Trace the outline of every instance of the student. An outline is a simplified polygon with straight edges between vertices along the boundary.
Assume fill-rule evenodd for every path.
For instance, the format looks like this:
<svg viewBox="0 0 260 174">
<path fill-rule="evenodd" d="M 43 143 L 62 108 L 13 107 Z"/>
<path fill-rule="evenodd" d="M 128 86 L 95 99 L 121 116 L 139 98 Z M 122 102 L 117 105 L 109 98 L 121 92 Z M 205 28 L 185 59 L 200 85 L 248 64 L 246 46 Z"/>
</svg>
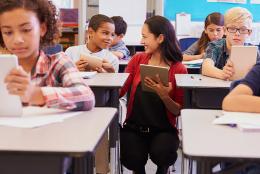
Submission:
<svg viewBox="0 0 260 174">
<path fill-rule="evenodd" d="M 128 49 L 123 41 L 124 40 L 122 40 L 126 33 L 127 28 L 127 24 L 123 19 L 121 16 L 114 16 L 110 18 L 114 21 L 115 27 L 115 36 L 111 45 L 110 50 L 110 51 L 120 59 L 125 59 L 129 58 L 130 53 Z"/>
<path fill-rule="evenodd" d="M 223 110 L 229 111 L 240 112 L 249 112 L 260 113 L 260 62 L 257 62 L 256 64 L 246 76 L 244 79 L 237 81 L 233 82 L 231 86 L 232 90 L 231 91 L 224 99 L 222 105 Z M 260 172 L 260 163 L 255 162 L 254 164 L 252 161 L 252 164 L 248 165 L 241 174 L 259 174 Z"/>
<path fill-rule="evenodd" d="M 70 59 L 63 53 L 49 56 L 45 55 L 41 49 L 43 46 L 52 44 L 58 31 L 57 24 L 56 8 L 51 1 L 41 0 L 0 0 L 0 29 L 1 33 L 0 38 L 0 45 L 11 53 L 17 55 L 20 67 L 14 69 L 6 76 L 5 81 L 7 85 L 7 90 L 11 94 L 20 96 L 23 103 L 27 105 L 34 105 L 52 107 L 73 110 L 88 110 L 92 109 L 95 103 L 93 93 L 80 76 L 76 67 Z"/>
<path fill-rule="evenodd" d="M 118 72 L 119 66 L 119 61 L 117 57 L 111 53 L 108 49 L 110 46 L 112 42 L 114 36 L 115 26 L 113 20 L 106 16 L 101 14 L 98 14 L 91 17 L 88 27 L 88 41 L 87 43 L 83 45 L 73 46 L 68 48 L 65 52 L 65 53 L 75 61 L 76 65 L 80 71 L 89 71 L 88 63 L 86 59 L 82 58 L 80 58 L 82 54 L 83 55 L 90 56 L 92 55 L 101 59 L 103 62 L 102 68 L 96 69 L 95 70 L 99 72 Z"/>
<path fill-rule="evenodd" d="M 200 59 L 204 58 L 205 50 L 206 49 L 209 42 L 217 40 L 222 38 L 224 34 L 224 27 L 223 29 L 224 23 L 224 17 L 221 13 L 216 12 L 209 14 L 206 18 L 204 24 L 204 30 L 201 35 L 200 39 L 191 45 L 187 50 L 183 52 L 183 59 L 184 61 L 188 61 L 193 60 Z"/>
<path fill-rule="evenodd" d="M 138 174 L 145 174 L 145 165 L 149 156 L 153 162 L 157 165 L 157 174 L 166 174 L 169 166 L 173 164 L 177 158 L 177 150 L 179 145 L 178 132 L 175 126 L 176 118 L 180 113 L 183 102 L 183 93 L 182 89 L 176 87 L 175 74 L 184 74 L 188 72 L 182 63 L 182 54 L 179 48 L 174 29 L 171 23 L 166 18 L 159 16 L 155 16 L 146 20 L 142 28 L 142 38 L 141 42 L 144 46 L 146 52 L 134 55 L 126 68 L 126 72 L 131 74 L 130 75 L 121 91 L 120 96 L 124 96 L 125 92 L 130 92 L 130 96 L 127 111 L 126 120 L 122 129 L 121 130 L 120 141 L 121 161 L 124 166 Z M 163 85 L 158 76 L 153 80 L 147 76 L 145 79 L 145 85 L 153 89 L 156 93 L 142 91 L 140 77 L 140 64 L 146 64 L 167 67 L 169 67 L 169 86 L 167 87 Z"/>
<path fill-rule="evenodd" d="M 227 80 L 232 77 L 234 73 L 234 69 L 232 61 L 228 59 L 230 54 L 232 44 L 233 45 L 244 45 L 247 38 L 251 35 L 252 31 L 252 24 L 253 18 L 251 13 L 247 9 L 240 7 L 235 7 L 230 9 L 225 13 L 224 17 L 225 29 L 224 27 L 226 37 L 217 41 L 211 42 L 208 46 L 205 53 L 205 59 L 202 65 L 202 74 L 208 76 L 221 79 Z"/>
</svg>

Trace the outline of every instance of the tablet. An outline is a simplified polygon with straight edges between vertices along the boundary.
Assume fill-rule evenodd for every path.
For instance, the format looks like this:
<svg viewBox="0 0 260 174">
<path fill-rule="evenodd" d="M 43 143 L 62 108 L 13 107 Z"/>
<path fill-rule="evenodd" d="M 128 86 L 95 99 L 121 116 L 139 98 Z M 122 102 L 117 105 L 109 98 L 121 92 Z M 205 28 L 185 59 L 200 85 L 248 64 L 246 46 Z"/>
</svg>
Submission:
<svg viewBox="0 0 260 174">
<path fill-rule="evenodd" d="M 10 95 L 7 90 L 6 87 L 6 83 L 5 85 L 4 80 L 6 76 L 11 70 L 12 69 L 18 66 L 18 60 L 16 56 L 15 55 L 3 54 L 4 55 L 0 55 L 0 100 L 0 115 L 1 117 L 18 116 L 22 116 L 22 104 L 19 96 L 15 95 Z"/>
<path fill-rule="evenodd" d="M 92 70 L 96 70 L 96 68 L 102 68 L 102 59 L 96 56 L 92 55 L 80 55 L 80 59 L 86 59 L 88 63 L 89 69 Z"/>
<path fill-rule="evenodd" d="M 154 90 L 146 86 L 144 82 L 145 77 L 149 77 L 153 79 L 155 79 L 157 74 L 158 74 L 162 82 L 165 86 L 168 86 L 168 74 L 169 68 L 165 67 L 157 66 L 152 65 L 140 64 L 141 81 L 142 89 L 143 91 L 154 92 Z"/>
<path fill-rule="evenodd" d="M 233 76 L 232 75 L 231 80 L 235 80 L 240 79 L 245 77 L 245 76 L 256 63 L 257 57 L 257 50 L 258 50 L 257 46 L 232 46 L 231 49 L 230 59 L 233 63 L 235 72 Z"/>
</svg>

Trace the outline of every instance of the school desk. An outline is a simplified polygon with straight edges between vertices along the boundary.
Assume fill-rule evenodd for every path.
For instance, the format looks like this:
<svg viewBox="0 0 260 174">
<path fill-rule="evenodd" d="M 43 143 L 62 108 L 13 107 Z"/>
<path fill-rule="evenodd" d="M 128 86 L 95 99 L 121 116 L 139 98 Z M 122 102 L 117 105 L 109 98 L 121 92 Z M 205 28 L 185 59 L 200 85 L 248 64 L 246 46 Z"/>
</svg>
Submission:
<svg viewBox="0 0 260 174">
<path fill-rule="evenodd" d="M 99 73 L 90 79 L 86 79 L 87 84 L 88 84 L 95 93 L 96 101 L 100 102 L 95 106 L 100 106 L 113 107 L 117 108 L 119 111 L 119 89 L 123 86 L 127 79 L 129 75 L 129 73 Z M 121 118 L 119 114 L 117 114 L 116 117 L 111 125 L 110 124 L 109 137 L 113 140 L 118 140 L 118 141 L 110 141 L 111 153 L 110 159 L 111 165 L 111 174 L 115 174 L 119 173 L 120 169 L 119 161 L 118 156 L 119 158 L 119 133 L 118 123 L 121 123 Z"/>
<path fill-rule="evenodd" d="M 203 164 L 198 170 L 200 171 L 200 174 L 207 174 L 211 173 L 211 168 L 210 164 L 221 161 L 226 161 L 237 162 L 238 166 L 234 166 L 231 170 L 239 170 L 241 166 L 245 165 L 251 161 L 260 161 L 260 153 L 259 149 L 260 145 L 260 140 L 255 137 L 260 137 L 260 132 L 243 132 L 238 129 L 239 128 L 222 125 L 213 125 L 212 123 L 215 118 L 221 114 L 221 110 L 212 110 L 190 109 L 185 109 L 181 111 L 182 129 L 182 138 L 183 152 L 185 156 L 194 160 L 199 161 Z M 226 173 L 235 173 L 229 171 Z"/>
<path fill-rule="evenodd" d="M 28 174 L 62 174 L 63 163 L 64 157 L 71 157 L 75 159 L 74 173 L 81 174 L 91 174 L 94 170 L 94 154 L 96 147 L 104 133 L 107 129 L 114 118 L 117 111 L 115 108 L 94 108 L 93 110 L 85 112 L 72 118 L 67 119 L 62 122 L 43 126 L 42 127 L 26 129 L 10 127 L 0 126 L 0 169 L 0 173 L 9 174 L 25 173 Z"/>
<path fill-rule="evenodd" d="M 221 108 L 221 104 L 224 97 L 229 92 L 229 88 L 231 83 L 231 81 L 226 81 L 214 78 L 207 77 L 199 74 L 177 74 L 175 75 L 177 87 L 183 88 L 184 90 L 184 108 L 200 108 L 213 109 L 217 109 Z"/>
</svg>

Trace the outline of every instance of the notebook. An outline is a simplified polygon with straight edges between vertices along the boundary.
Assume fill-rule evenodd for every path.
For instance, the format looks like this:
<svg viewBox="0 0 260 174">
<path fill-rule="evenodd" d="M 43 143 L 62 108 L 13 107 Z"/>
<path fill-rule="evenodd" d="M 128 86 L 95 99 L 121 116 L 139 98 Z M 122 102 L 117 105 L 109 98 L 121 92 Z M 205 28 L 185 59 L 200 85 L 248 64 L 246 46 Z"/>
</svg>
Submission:
<svg viewBox="0 0 260 174">
<path fill-rule="evenodd" d="M 213 124 L 222 125 L 234 125 L 230 127 L 236 127 L 240 129 L 242 131 L 260 131 L 260 113 L 256 113 L 238 112 L 233 112 L 223 111 L 223 115 L 220 116 L 216 118 L 213 122 Z"/>
<path fill-rule="evenodd" d="M 21 116 L 22 114 L 22 104 L 19 96 L 15 95 L 10 95 L 7 90 L 6 87 L 6 83 L 5 85 L 4 80 L 6 76 L 11 70 L 12 69 L 18 66 L 18 60 L 16 56 L 15 55 L 3 54 L 4 55 L 0 55 L 0 97 L 0 116 L 8 117 L 11 116 Z"/>
<path fill-rule="evenodd" d="M 142 88 L 144 91 L 153 92 L 154 92 L 154 90 L 146 86 L 144 82 L 145 77 L 149 77 L 153 79 L 155 79 L 157 74 L 158 74 L 162 82 L 165 86 L 168 86 L 168 74 L 169 68 L 165 67 L 149 65 L 144 64 L 140 64 L 141 81 Z"/>
<path fill-rule="evenodd" d="M 235 73 L 234 74 L 231 78 L 231 80 L 237 80 L 245 77 L 245 76 L 256 63 L 257 55 L 257 50 L 258 50 L 257 46 L 232 46 L 231 49 L 230 60 L 233 62 L 234 66 Z"/>
</svg>

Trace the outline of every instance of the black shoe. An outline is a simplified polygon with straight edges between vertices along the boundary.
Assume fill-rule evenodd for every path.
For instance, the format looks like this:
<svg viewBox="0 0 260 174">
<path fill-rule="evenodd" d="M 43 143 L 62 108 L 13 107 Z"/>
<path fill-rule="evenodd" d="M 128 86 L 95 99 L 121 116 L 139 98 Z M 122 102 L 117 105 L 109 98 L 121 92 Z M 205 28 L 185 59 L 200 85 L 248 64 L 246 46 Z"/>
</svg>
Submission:
<svg viewBox="0 0 260 174">
<path fill-rule="evenodd" d="M 156 174 L 167 174 L 168 172 L 168 168 L 170 167 L 157 167 L 157 169 Z"/>
</svg>

